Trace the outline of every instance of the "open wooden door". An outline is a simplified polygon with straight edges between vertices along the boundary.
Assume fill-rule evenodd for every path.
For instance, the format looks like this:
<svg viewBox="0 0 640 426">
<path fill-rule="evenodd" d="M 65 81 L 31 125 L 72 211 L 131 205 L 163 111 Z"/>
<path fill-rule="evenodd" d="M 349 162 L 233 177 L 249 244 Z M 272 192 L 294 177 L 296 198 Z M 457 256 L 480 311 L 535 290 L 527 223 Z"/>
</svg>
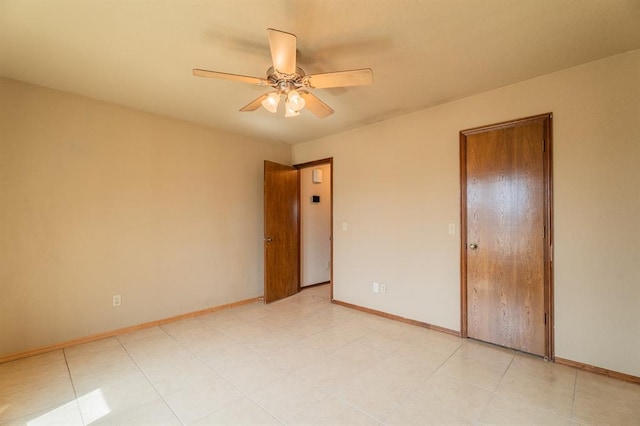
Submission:
<svg viewBox="0 0 640 426">
<path fill-rule="evenodd" d="M 265 303 L 270 303 L 297 293 L 300 289 L 299 216 L 299 185 L 298 172 L 297 168 L 264 161 L 264 257 L 265 261 L 264 284 L 264 297 Z"/>
</svg>

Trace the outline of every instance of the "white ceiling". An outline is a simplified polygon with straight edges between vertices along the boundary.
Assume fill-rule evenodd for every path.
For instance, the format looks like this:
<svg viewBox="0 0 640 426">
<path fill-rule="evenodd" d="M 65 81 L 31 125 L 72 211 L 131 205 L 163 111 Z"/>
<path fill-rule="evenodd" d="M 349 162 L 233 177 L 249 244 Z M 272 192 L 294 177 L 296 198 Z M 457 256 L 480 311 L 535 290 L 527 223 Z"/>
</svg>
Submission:
<svg viewBox="0 0 640 426">
<path fill-rule="evenodd" d="M 40 85 L 262 139 L 282 141 L 293 144 L 314 139 L 626 51 L 640 48 L 640 0 L 162 0 L 0 0 L 0 76 Z M 314 94 L 337 111 L 332 116 L 320 120 L 306 110 L 300 117 L 284 118 L 282 111 L 275 115 L 261 109 L 246 114 L 237 111 L 264 92 L 265 88 L 229 81 L 192 77 L 192 67 L 263 77 L 271 64 L 266 28 L 280 29 L 298 35 L 298 63 L 307 74 L 372 67 L 375 83 L 371 86 L 314 90 Z"/>
</svg>

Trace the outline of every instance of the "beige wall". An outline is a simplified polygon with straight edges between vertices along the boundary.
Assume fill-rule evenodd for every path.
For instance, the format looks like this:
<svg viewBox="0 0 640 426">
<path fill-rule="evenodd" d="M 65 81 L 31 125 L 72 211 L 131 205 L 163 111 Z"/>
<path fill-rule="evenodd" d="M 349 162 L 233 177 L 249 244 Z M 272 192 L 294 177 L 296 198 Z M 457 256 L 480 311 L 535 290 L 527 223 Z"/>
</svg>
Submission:
<svg viewBox="0 0 640 426">
<path fill-rule="evenodd" d="M 253 297 L 263 295 L 262 239 L 262 172 L 264 159 L 290 164 L 291 151 L 289 145 L 265 143 L 68 94 L 0 78 L 0 356 Z M 122 306 L 112 308 L 112 295 L 122 294 Z"/>
<path fill-rule="evenodd" d="M 293 147 L 293 161 L 299 163 L 333 156 L 334 162 L 334 294 L 336 299 L 456 330 L 460 327 L 459 235 L 448 235 L 448 223 L 459 223 L 459 130 L 547 112 L 554 113 L 555 293 L 556 356 L 638 376 L 640 375 L 640 51 L 633 51 L 366 127 Z M 387 294 L 373 294 L 370 284 L 374 281 L 387 284 Z M 342 222 L 348 222 L 348 231 L 342 231 Z"/>
<path fill-rule="evenodd" d="M 309 143 L 291 147 L 266 143 L 0 78 L 0 356 L 243 299 L 262 295 L 262 160 L 299 163 L 334 157 L 334 292 L 337 299 L 452 329 L 459 330 L 459 235 L 448 235 L 448 223 L 459 223 L 458 131 L 467 128 L 547 112 L 554 112 L 556 356 L 640 376 L 640 172 L 640 51 L 634 51 Z M 387 284 L 387 294 L 373 294 L 371 282 Z M 111 307 L 112 295 L 122 294 L 122 307 Z"/>
</svg>

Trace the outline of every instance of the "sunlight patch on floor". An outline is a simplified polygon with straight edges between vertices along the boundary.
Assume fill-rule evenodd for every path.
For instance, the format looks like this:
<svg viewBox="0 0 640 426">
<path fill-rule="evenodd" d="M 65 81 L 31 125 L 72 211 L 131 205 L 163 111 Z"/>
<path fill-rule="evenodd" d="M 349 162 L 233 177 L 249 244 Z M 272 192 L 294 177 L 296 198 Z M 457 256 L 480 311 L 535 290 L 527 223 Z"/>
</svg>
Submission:
<svg viewBox="0 0 640 426">
<path fill-rule="evenodd" d="M 58 424 L 64 424 L 67 419 L 74 416 L 79 403 L 86 408 L 83 413 L 85 424 L 90 424 L 109 414 L 111 410 L 100 388 L 82 396 L 76 400 L 71 401 L 52 410 L 26 423 L 28 426 Z"/>
</svg>

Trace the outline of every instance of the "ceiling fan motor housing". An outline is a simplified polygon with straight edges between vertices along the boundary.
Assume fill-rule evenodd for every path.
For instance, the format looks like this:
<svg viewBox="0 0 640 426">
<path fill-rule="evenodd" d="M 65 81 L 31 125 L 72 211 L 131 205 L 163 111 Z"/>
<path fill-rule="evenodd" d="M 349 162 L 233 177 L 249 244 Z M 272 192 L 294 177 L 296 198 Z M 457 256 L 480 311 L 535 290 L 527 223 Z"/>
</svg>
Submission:
<svg viewBox="0 0 640 426">
<path fill-rule="evenodd" d="M 272 87 L 279 90 L 282 93 L 286 93 L 290 90 L 300 88 L 309 87 L 308 78 L 306 78 L 304 70 L 299 67 L 296 67 L 296 74 L 287 74 L 279 72 L 272 67 L 270 67 L 267 72 L 267 79 Z"/>
</svg>

